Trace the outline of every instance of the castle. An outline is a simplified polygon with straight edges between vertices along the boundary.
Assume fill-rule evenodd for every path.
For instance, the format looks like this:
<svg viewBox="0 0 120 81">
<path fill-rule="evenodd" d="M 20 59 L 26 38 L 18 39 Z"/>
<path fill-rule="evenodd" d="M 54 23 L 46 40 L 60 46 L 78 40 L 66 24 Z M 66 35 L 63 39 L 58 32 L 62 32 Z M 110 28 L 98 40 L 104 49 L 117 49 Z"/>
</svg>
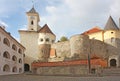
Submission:
<svg viewBox="0 0 120 81">
<path fill-rule="evenodd" d="M 109 18 L 106 24 L 104 29 L 99 29 L 101 28 L 96 27 L 85 32 L 84 33 L 72 36 L 71 36 L 69 40 L 64 42 L 55 42 L 56 37 L 55 35 L 50 29 L 46 23 L 43 27 L 42 27 L 38 25 L 40 19 L 39 15 L 33 7 L 31 10 L 26 13 L 28 21 L 27 30 L 19 30 L 20 36 L 20 41 L 23 46 L 25 46 L 26 49 L 25 54 L 25 71 L 31 71 L 36 74 L 48 75 L 50 74 L 55 75 L 64 74 L 68 75 L 69 74 L 86 74 L 90 71 L 92 70 L 96 72 L 99 72 L 101 68 L 113 67 L 116 68 L 120 66 L 120 31 L 118 27 L 115 23 L 111 16 Z"/>
</svg>

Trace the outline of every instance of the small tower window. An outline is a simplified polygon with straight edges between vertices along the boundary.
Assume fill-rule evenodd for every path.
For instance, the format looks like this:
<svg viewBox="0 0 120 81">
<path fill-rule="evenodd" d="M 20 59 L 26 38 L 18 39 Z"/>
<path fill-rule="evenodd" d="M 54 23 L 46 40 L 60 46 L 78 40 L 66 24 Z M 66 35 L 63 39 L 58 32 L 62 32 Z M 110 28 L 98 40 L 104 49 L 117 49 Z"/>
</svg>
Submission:
<svg viewBox="0 0 120 81">
<path fill-rule="evenodd" d="M 111 32 L 112 35 L 114 32 Z"/>
<path fill-rule="evenodd" d="M 47 37 L 46 42 L 49 42 L 49 38 L 48 39 Z"/>
<path fill-rule="evenodd" d="M 40 41 L 43 42 L 43 39 L 41 37 Z"/>
<path fill-rule="evenodd" d="M 54 43 L 54 40 L 52 40 L 52 43 Z"/>
<path fill-rule="evenodd" d="M 33 23 L 35 22 L 31 21 L 31 25 L 35 24 Z"/>
</svg>

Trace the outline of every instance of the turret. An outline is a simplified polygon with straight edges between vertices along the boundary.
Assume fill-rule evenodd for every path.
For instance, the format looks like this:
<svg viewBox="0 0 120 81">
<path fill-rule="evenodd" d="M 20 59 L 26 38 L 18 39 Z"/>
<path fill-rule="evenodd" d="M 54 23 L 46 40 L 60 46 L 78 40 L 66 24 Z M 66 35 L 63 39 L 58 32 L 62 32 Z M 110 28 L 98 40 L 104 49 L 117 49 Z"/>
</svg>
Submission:
<svg viewBox="0 0 120 81">
<path fill-rule="evenodd" d="M 38 41 L 39 49 L 39 60 L 45 62 L 47 62 L 50 54 L 51 44 L 53 44 L 54 43 L 56 38 L 55 34 L 51 31 L 47 24 L 46 24 L 38 31 L 39 35 Z"/>
<path fill-rule="evenodd" d="M 118 47 L 117 44 L 118 46 L 117 42 L 117 38 L 118 38 L 117 34 L 119 30 L 118 26 L 116 24 L 111 16 L 110 16 L 105 26 L 104 31 L 104 42 L 113 46 Z"/>
<path fill-rule="evenodd" d="M 31 10 L 26 13 L 27 15 L 28 22 L 27 29 L 27 30 L 32 31 L 38 31 L 40 28 L 39 24 L 38 24 L 40 20 L 39 17 L 39 15 L 34 8 L 34 5 Z"/>
</svg>

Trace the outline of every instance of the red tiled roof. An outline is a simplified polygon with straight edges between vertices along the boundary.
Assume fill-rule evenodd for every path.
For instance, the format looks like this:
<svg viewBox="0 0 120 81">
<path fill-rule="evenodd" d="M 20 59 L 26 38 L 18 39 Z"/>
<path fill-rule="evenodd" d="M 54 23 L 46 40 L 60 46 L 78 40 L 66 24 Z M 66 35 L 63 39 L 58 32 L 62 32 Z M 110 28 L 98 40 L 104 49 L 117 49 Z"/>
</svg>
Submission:
<svg viewBox="0 0 120 81">
<path fill-rule="evenodd" d="M 50 33 L 54 35 L 55 35 L 50 29 L 46 23 L 38 32 L 41 33 Z"/>
<path fill-rule="evenodd" d="M 79 65 L 88 65 L 88 60 L 76 60 L 78 61 L 73 61 L 59 62 L 44 62 L 32 63 L 32 67 L 46 67 L 59 66 L 66 66 Z M 107 61 L 106 60 L 98 59 L 91 59 L 91 65 L 100 65 L 102 67 L 107 67 Z"/>
<path fill-rule="evenodd" d="M 95 27 L 81 34 L 86 35 L 98 32 L 99 32 L 103 30 L 98 27 Z"/>
</svg>

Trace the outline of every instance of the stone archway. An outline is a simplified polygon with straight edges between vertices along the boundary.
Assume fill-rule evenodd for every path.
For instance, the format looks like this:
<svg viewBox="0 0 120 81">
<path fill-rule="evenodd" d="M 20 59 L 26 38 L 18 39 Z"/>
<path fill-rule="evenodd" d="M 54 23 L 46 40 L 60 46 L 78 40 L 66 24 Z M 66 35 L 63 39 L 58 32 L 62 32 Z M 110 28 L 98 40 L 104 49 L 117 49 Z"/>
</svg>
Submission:
<svg viewBox="0 0 120 81">
<path fill-rule="evenodd" d="M 111 59 L 110 62 L 110 67 L 116 67 L 118 65 L 116 63 L 116 59 Z"/>
<path fill-rule="evenodd" d="M 30 71 L 30 67 L 29 64 L 24 64 L 24 71 L 26 72 Z"/>
</svg>

